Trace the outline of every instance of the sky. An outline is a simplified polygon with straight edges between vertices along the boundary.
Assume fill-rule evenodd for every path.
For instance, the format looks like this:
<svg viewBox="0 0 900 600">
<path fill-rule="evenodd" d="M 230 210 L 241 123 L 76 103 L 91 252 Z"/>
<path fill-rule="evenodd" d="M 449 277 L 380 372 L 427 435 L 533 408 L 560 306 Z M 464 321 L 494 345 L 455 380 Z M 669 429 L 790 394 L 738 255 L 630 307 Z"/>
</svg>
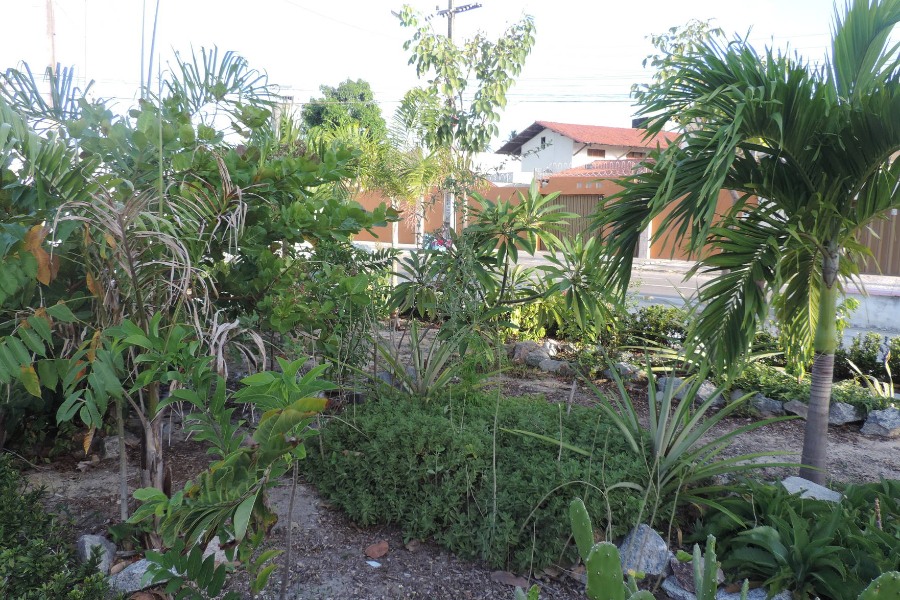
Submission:
<svg viewBox="0 0 900 600">
<path fill-rule="evenodd" d="M 797 52 L 814 63 L 822 63 L 827 52 L 834 13 L 832 0 L 641 0 L 481 0 L 482 7 L 459 14 L 454 22 L 454 39 L 461 41 L 480 30 L 494 38 L 526 14 L 535 18 L 537 43 L 510 93 L 493 147 L 499 147 L 512 130 L 521 130 L 537 120 L 629 127 L 635 110 L 628 95 L 632 84 L 650 81 L 653 72 L 642 67 L 642 60 L 653 51 L 648 37 L 693 19 L 709 20 L 728 34 L 745 34 L 761 52 L 766 45 Z M 401 7 L 403 0 L 160 0 L 155 49 L 156 63 L 165 69 L 176 50 L 184 53 L 210 46 L 238 52 L 298 103 L 319 96 L 319 85 L 336 85 L 347 78 L 368 80 L 388 120 L 406 91 L 419 83 L 402 44 L 411 35 L 391 13 Z M 51 45 L 48 33 L 48 3 L 53 7 L 55 60 L 65 66 L 74 66 L 77 79 L 92 78 L 96 96 L 112 99 L 121 110 L 132 103 L 139 87 L 143 28 L 145 52 L 148 56 L 156 0 L 0 0 L 0 9 L 5 25 L 0 41 L 0 68 L 5 69 L 24 61 L 40 72 L 51 61 Z M 425 15 L 435 12 L 437 1 L 445 8 L 447 0 L 406 0 Z M 438 32 L 446 32 L 446 19 L 437 16 L 429 21 Z M 470 0 L 455 0 L 457 7 Z"/>
</svg>

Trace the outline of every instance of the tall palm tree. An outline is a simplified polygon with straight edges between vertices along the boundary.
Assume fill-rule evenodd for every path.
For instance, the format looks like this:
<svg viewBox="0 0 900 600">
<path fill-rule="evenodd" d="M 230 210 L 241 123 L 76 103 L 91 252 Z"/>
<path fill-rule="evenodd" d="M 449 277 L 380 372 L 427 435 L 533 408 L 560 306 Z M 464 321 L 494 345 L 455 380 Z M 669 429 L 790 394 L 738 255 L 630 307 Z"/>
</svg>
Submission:
<svg viewBox="0 0 900 600">
<path fill-rule="evenodd" d="M 811 396 L 803 450 L 801 476 L 824 482 L 828 412 L 837 339 L 835 316 L 843 280 L 858 273 L 861 259 L 870 253 L 857 240 L 867 225 L 900 205 L 900 164 L 891 159 L 900 149 L 900 57 L 889 37 L 900 17 L 900 0 L 850 0 L 842 14 L 836 11 L 831 55 L 822 67 L 770 49 L 761 57 L 743 38 L 724 44 L 712 38 L 685 55 L 672 56 L 673 75 L 643 94 L 640 115 L 649 117 L 648 135 L 655 135 L 677 119 L 689 123 L 675 144 L 656 152 L 643 174 L 636 175 L 598 211 L 597 224 L 607 232 L 611 282 L 625 291 L 639 234 L 664 209 L 672 212 L 655 237 L 671 236 L 683 240 L 698 258 L 694 270 L 714 276 L 700 288 L 689 350 L 721 369 L 737 369 L 760 323 L 773 307 L 789 356 L 796 361 L 814 356 Z M 717 214 L 717 199 L 722 189 L 735 192 L 735 204 L 724 214 Z"/>
</svg>

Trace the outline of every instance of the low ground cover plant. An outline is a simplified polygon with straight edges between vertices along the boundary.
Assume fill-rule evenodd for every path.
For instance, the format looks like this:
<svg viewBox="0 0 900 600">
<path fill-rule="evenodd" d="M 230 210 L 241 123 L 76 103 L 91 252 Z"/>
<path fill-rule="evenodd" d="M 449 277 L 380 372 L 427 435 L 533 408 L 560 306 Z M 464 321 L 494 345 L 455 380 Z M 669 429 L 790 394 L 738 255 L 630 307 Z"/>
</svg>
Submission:
<svg viewBox="0 0 900 600">
<path fill-rule="evenodd" d="M 640 498 L 633 491 L 622 489 L 607 490 L 618 482 L 640 480 L 645 469 L 628 450 L 622 437 L 593 409 L 573 407 L 571 413 L 540 398 L 501 398 L 485 392 L 443 402 L 421 403 L 399 396 L 365 404 L 331 421 L 321 432 L 322 451 L 309 453 L 309 477 L 322 494 L 360 524 L 397 523 L 408 538 L 433 538 L 459 556 L 484 559 L 494 567 L 523 571 L 555 563 L 567 552 L 574 559 L 574 551 L 565 545 L 569 534 L 565 512 L 572 494 L 581 493 L 593 514 L 606 516 L 603 527 L 610 538 L 624 534 L 639 511 Z M 529 430 L 582 448 L 593 449 L 593 455 L 586 457 L 534 438 L 508 433 L 502 429 Z"/>
<path fill-rule="evenodd" d="M 107 587 L 104 576 L 96 572 L 96 561 L 79 565 L 67 541 L 71 535 L 61 518 L 46 513 L 42 504 L 46 495 L 43 489 L 27 489 L 23 478 L 12 464 L 8 454 L 0 454 L 0 556 L 0 597 L 19 600 L 41 600 L 49 598 L 64 600 L 103 600 Z"/>
</svg>

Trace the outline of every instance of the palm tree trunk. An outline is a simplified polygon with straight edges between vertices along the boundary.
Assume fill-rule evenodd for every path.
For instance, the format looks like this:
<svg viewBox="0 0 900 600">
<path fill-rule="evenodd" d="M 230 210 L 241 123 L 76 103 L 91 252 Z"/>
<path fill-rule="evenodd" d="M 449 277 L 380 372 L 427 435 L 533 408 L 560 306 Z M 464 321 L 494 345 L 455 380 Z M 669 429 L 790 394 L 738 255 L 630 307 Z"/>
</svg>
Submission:
<svg viewBox="0 0 900 600">
<path fill-rule="evenodd" d="M 838 289 L 836 284 L 838 264 L 838 251 L 834 248 L 830 248 L 823 260 L 823 278 L 819 301 L 819 311 L 814 341 L 815 358 L 811 376 L 811 389 L 801 462 L 804 466 L 800 469 L 800 476 L 819 484 L 825 484 L 827 479 L 826 462 L 829 407 L 833 381 L 834 356 L 838 343 L 837 339 L 836 316 Z"/>
</svg>

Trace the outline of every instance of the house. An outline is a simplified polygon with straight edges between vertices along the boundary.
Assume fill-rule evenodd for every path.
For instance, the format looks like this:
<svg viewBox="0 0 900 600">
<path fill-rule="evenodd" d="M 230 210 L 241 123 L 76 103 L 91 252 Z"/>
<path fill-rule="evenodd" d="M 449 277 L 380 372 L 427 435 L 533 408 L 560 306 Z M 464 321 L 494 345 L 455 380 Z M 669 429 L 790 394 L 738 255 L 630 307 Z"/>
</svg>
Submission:
<svg viewBox="0 0 900 600">
<path fill-rule="evenodd" d="M 675 139 L 676 133 L 664 132 L 648 137 L 646 130 L 635 128 L 623 128 L 594 125 L 572 124 L 536 120 L 532 125 L 514 136 L 497 150 L 497 154 L 519 157 L 517 173 L 508 169 L 504 171 L 513 173 L 512 178 L 504 174 L 504 180 L 527 184 L 534 177 L 542 178 L 546 175 L 590 164 L 596 161 L 638 160 L 646 157 L 653 148 L 663 147 Z"/>
</svg>

